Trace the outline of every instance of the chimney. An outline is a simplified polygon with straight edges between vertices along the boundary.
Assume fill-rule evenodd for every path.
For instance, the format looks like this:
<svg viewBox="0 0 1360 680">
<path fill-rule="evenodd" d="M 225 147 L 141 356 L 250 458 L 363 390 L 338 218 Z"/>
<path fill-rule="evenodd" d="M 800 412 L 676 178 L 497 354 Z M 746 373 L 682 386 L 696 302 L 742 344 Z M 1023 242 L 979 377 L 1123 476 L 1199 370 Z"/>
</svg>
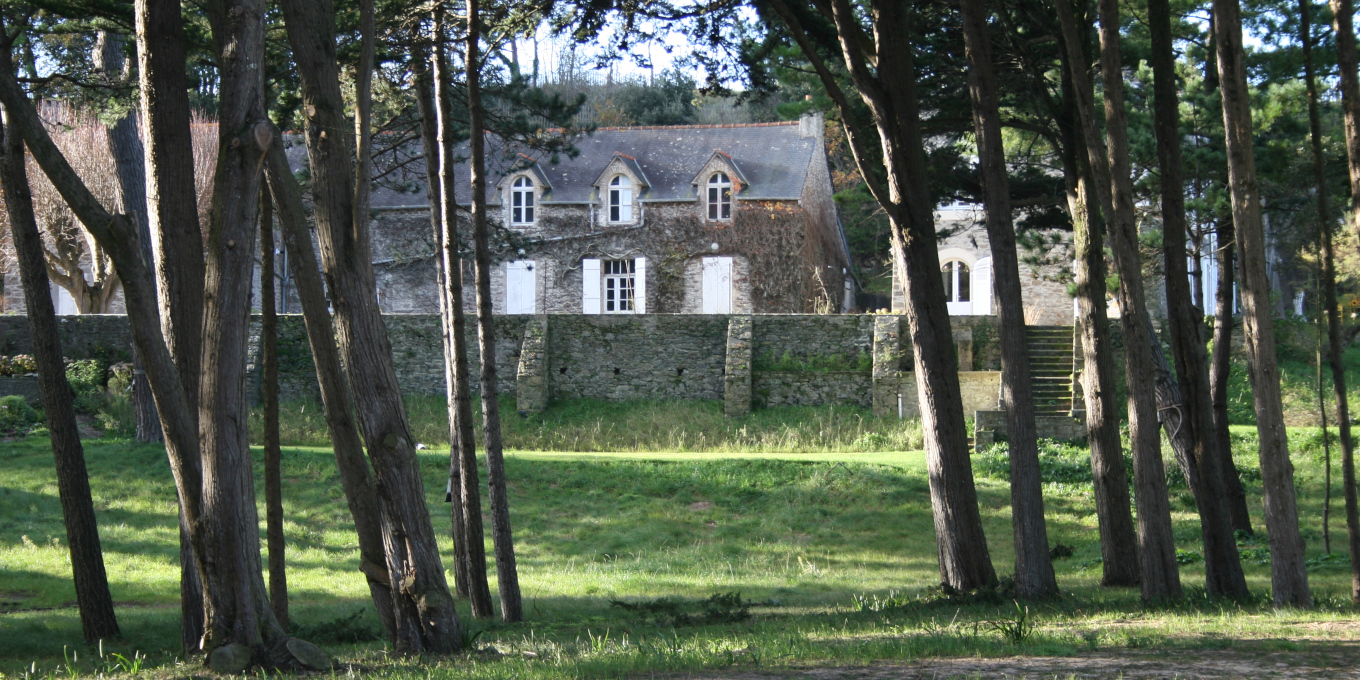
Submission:
<svg viewBox="0 0 1360 680">
<path fill-rule="evenodd" d="M 821 111 L 810 111 L 802 115 L 799 122 L 799 134 L 800 138 L 814 138 L 821 142 L 824 136 L 824 120 Z"/>
</svg>

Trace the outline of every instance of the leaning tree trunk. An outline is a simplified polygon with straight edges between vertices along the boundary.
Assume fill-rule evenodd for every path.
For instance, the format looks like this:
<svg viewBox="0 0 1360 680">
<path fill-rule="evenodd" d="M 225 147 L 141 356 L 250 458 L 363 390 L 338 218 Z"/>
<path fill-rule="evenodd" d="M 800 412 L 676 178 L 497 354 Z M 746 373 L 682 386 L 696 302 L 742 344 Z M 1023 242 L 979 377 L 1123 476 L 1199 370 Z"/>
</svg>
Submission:
<svg viewBox="0 0 1360 680">
<path fill-rule="evenodd" d="M 963 30 L 969 68 L 968 76 L 991 251 L 995 285 L 984 280 L 980 285 L 994 287 L 998 302 L 997 310 L 1002 360 L 1002 406 L 1006 411 L 1010 466 L 1013 534 L 1016 555 L 1015 574 L 1017 595 L 1028 598 L 1046 598 L 1059 594 L 1046 531 L 1030 370 L 1016 244 L 992 57 L 986 26 L 987 13 L 983 0 L 961 0 Z"/>
<path fill-rule="evenodd" d="M 940 271 L 932 202 L 924 179 L 927 175 L 916 87 L 916 71 L 912 49 L 913 24 L 907 6 L 886 2 L 873 13 L 874 65 L 865 59 L 865 42 L 848 36 L 864 37 L 861 19 L 846 2 L 818 9 L 819 19 L 835 23 L 843 66 L 866 108 L 883 152 L 884 173 L 871 167 L 867 150 L 871 135 L 861 108 L 854 107 L 815 43 L 828 34 L 804 30 L 802 14 L 782 0 L 772 0 L 771 4 L 841 112 L 847 139 L 860 170 L 876 200 L 888 215 L 895 271 L 903 272 L 908 330 L 913 346 L 918 399 L 921 409 L 940 571 L 944 585 L 964 591 L 989 586 L 996 581 L 977 502 L 959 384 L 957 359 Z"/>
<path fill-rule="evenodd" d="M 279 411 L 279 365 L 277 345 L 277 320 L 275 290 L 275 242 L 273 234 L 273 211 L 267 187 L 262 187 L 260 202 L 260 280 L 261 320 L 260 351 L 262 368 L 266 514 L 269 581 L 269 594 L 272 610 L 281 627 L 287 632 L 289 625 L 288 597 L 285 553 L 286 545 L 282 499 L 281 458 Z"/>
<path fill-rule="evenodd" d="M 249 665 L 277 666 L 286 659 L 287 634 L 273 614 L 263 578 L 252 458 L 249 445 L 247 361 L 251 304 L 251 286 L 264 152 L 275 141 L 263 108 L 264 12 L 263 0 L 230 0 L 210 7 L 208 13 L 219 62 L 219 143 L 206 248 L 207 258 L 199 412 L 200 439 L 204 464 L 202 510 L 206 564 L 204 586 L 206 611 L 204 645 L 210 667 L 221 673 L 238 673 L 243 648 L 249 650 Z"/>
<path fill-rule="evenodd" d="M 1186 226 L 1178 98 L 1171 30 L 1170 0 L 1149 0 L 1148 8 L 1154 76 L 1156 136 L 1160 170 L 1167 300 L 1173 353 L 1182 401 L 1175 423 L 1189 435 L 1193 447 L 1187 467 L 1199 471 L 1194 493 L 1200 515 L 1206 567 L 1206 586 L 1209 593 L 1237 594 L 1246 588 L 1232 526 L 1219 441 L 1215 434 L 1201 312 L 1193 307 L 1187 265 Z"/>
<path fill-rule="evenodd" d="M 135 226 L 124 215 L 111 213 L 96 199 L 56 146 L 36 111 L 17 81 L 11 55 L 8 50 L 0 50 L 0 100 L 7 113 L 7 125 L 22 136 L 33 158 L 85 228 L 108 254 L 123 284 L 130 328 L 135 342 L 143 356 L 148 379 L 156 396 L 157 408 L 166 437 L 166 449 L 180 504 L 182 534 L 188 537 L 189 556 L 182 555 L 182 561 L 191 561 L 201 580 L 204 549 L 200 527 L 201 472 L 196 418 L 159 324 L 151 275 L 141 258 Z"/>
<path fill-rule="evenodd" d="M 154 255 L 155 288 L 150 293 L 158 299 L 161 333 L 177 368 L 195 436 L 205 270 L 202 237 L 198 219 L 182 18 L 178 0 L 135 0 L 135 15 L 142 138 L 145 143 L 146 209 Z M 203 633 L 202 589 L 193 555 L 188 520 L 181 511 L 181 585 L 182 643 L 186 654 L 198 651 Z M 129 280 L 120 271 L 126 298 Z M 181 494 L 181 506 L 187 501 Z"/>
<path fill-rule="evenodd" d="M 1343 464 L 1343 481 L 1348 533 L 1348 545 L 1352 576 L 1352 599 L 1360 603 L 1360 543 L 1355 532 L 1360 529 L 1357 513 L 1354 478 L 1354 444 L 1351 432 L 1341 336 L 1341 312 L 1338 305 L 1332 220 L 1326 184 L 1320 116 L 1312 49 L 1311 22 L 1311 0 L 1300 0 L 1300 31 L 1304 57 L 1306 84 L 1309 100 L 1310 141 L 1313 155 L 1319 224 L 1319 237 L 1322 253 L 1322 301 L 1327 317 L 1328 360 L 1333 380 Z M 1328 537 L 1326 519 L 1330 511 L 1329 505 L 1324 507 L 1324 538 Z M 1326 438 L 1326 420 L 1325 404 L 1319 404 Z M 1330 458 L 1327 469 L 1327 494 L 1330 502 Z M 1319 401 L 1323 399 L 1321 385 L 1321 368 L 1319 364 Z"/>
<path fill-rule="evenodd" d="M 1102 553 L 1103 587 L 1130 586 L 1139 583 L 1139 559 L 1115 401 L 1116 397 L 1115 377 L 1106 301 L 1106 270 L 1099 205 L 1075 108 L 1075 86 L 1070 68 L 1064 68 L 1062 76 L 1064 99 L 1069 104 L 1061 120 L 1064 139 L 1064 164 L 1069 212 L 1073 223 L 1076 267 L 1074 279 L 1077 290 L 1077 330 L 1081 340 L 1083 364 L 1081 386 L 1085 404 L 1096 510 Z"/>
<path fill-rule="evenodd" d="M 132 111 L 106 129 L 107 140 L 114 159 L 123 210 L 137 226 L 143 256 L 148 265 L 154 261 L 145 188 L 146 179 L 142 145 L 138 130 L 136 112 Z M 159 442 L 163 440 L 152 394 L 144 374 L 140 353 L 133 347 L 132 401 L 135 414 L 135 439 L 142 442 Z M 111 81 L 122 81 L 124 69 L 123 39 L 111 31 L 100 30 L 94 51 L 95 65 Z"/>
<path fill-rule="evenodd" d="M 1180 589 L 1156 416 L 1155 394 L 1146 378 L 1153 370 L 1135 224 L 1124 109 L 1117 6 L 1106 0 L 1100 2 L 1101 65 L 1105 82 L 1105 114 L 1109 140 L 1108 159 L 1102 157 L 1106 146 L 1099 136 L 1093 102 L 1080 47 L 1081 32 L 1069 2 L 1056 3 L 1076 95 L 1078 120 L 1090 163 L 1091 176 L 1111 238 L 1111 247 L 1119 274 L 1121 319 L 1124 340 L 1126 379 L 1129 398 L 1129 428 L 1134 463 L 1142 592 L 1145 600 L 1156 601 L 1179 597 Z"/>
<path fill-rule="evenodd" d="M 996 580 L 979 511 L 970 460 L 958 374 L 958 365 L 940 272 L 931 202 L 922 179 L 927 174 L 920 130 L 914 59 L 909 39 L 910 24 L 906 8 L 893 5 L 879 15 L 877 30 L 880 36 L 901 36 L 880 42 L 880 76 L 886 95 L 881 101 L 884 109 L 877 121 L 886 156 L 889 194 L 898 198 L 896 215 L 890 218 L 895 259 L 905 274 L 906 317 L 913 348 L 916 381 L 923 424 L 940 569 L 943 582 L 963 591 L 988 586 Z"/>
<path fill-rule="evenodd" d="M 492 267 L 487 224 L 484 114 L 481 96 L 480 18 L 480 0 L 467 0 L 466 73 L 470 133 L 471 203 L 471 218 L 474 245 L 478 338 L 480 348 L 482 421 L 488 472 L 488 486 L 492 515 L 492 528 L 502 620 L 516 623 L 524 618 L 513 544 L 503 458 L 496 370 L 496 349 L 490 271 Z"/>
<path fill-rule="evenodd" d="M 317 231 L 342 352 L 356 401 L 358 420 L 373 464 L 380 511 L 395 531 L 384 536 L 388 575 L 395 587 L 396 650 L 400 653 L 450 653 L 462 647 L 460 628 L 425 499 L 424 486 L 393 363 L 390 342 L 376 299 L 367 215 L 356 215 L 353 208 L 353 162 L 347 136 L 336 132 L 348 127 L 338 72 L 334 7 L 326 0 L 285 0 L 282 5 L 288 35 L 301 81 Z"/>
<path fill-rule="evenodd" d="M 1293 476 L 1283 418 L 1279 375 L 1271 313 L 1270 288 L 1267 272 L 1265 240 L 1255 166 L 1250 105 L 1242 40 L 1239 0 L 1214 0 L 1213 7 L 1233 219 L 1241 249 L 1241 292 L 1244 326 L 1259 440 L 1267 532 L 1271 551 L 1273 595 L 1276 606 L 1312 607 L 1299 527 Z"/>
<path fill-rule="evenodd" d="M 75 590 L 85 641 L 93 642 L 118 636 L 120 632 L 109 589 L 87 470 L 73 407 L 74 395 L 66 379 L 59 332 L 44 260 L 44 247 L 34 214 L 26 167 L 23 141 L 18 131 L 6 125 L 3 131 L 3 157 L 0 161 L 0 180 L 24 294 L 34 358 L 37 365 L 40 391 L 53 452 Z"/>
<path fill-rule="evenodd" d="M 345 377 L 322 281 L 313 250 L 310 227 L 301 192 L 281 145 L 275 143 L 267 153 L 265 168 L 273 200 L 278 210 L 281 234 L 300 304 L 319 385 L 323 408 L 342 485 L 358 539 L 360 558 L 359 571 L 364 574 L 378 615 L 391 639 L 395 640 L 396 628 L 392 582 L 387 572 L 382 523 L 371 469 L 365 455 L 355 419 L 349 384 Z M 275 139 L 283 139 L 278 130 L 274 130 Z"/>
</svg>

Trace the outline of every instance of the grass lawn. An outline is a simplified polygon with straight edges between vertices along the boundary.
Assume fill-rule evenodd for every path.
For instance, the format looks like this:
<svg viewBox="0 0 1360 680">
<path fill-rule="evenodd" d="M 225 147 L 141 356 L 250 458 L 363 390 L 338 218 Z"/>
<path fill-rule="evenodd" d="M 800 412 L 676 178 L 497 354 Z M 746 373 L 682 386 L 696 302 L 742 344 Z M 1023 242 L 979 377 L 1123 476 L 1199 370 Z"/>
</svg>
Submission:
<svg viewBox="0 0 1360 680">
<path fill-rule="evenodd" d="M 685 435 L 690 446 L 590 450 L 597 444 L 648 438 L 640 423 L 662 418 L 655 403 L 590 415 L 588 405 L 554 409 L 539 421 L 514 419 L 510 441 L 519 445 L 572 436 L 586 452 L 515 451 L 506 456 L 526 623 L 472 622 L 480 646 L 493 646 L 506 656 L 480 654 L 419 667 L 387 657 L 357 564 L 357 549 L 332 456 L 325 446 L 289 446 L 283 456 L 290 589 L 296 632 L 372 674 L 476 677 L 618 677 L 663 672 L 853 664 L 932 657 L 1090 654 L 1094 650 L 1179 654 L 1204 652 L 1324 654 L 1360 637 L 1349 599 L 1349 564 L 1322 558 L 1320 439 L 1316 430 L 1291 429 L 1300 505 L 1318 611 L 1277 613 L 1268 606 L 1269 568 L 1263 542 L 1242 544 L 1249 582 L 1257 599 L 1244 603 L 1210 601 L 1203 596 L 1198 524 L 1188 492 L 1173 482 L 1173 508 L 1187 603 L 1148 611 L 1132 589 L 1101 589 L 1098 540 L 1089 483 L 1079 480 L 1084 450 L 1050 445 L 1045 490 L 1051 543 L 1072 546 L 1073 555 L 1056 563 L 1063 598 L 1030 606 L 1026 617 L 1008 599 L 969 603 L 938 600 L 936 552 L 923 452 L 882 450 L 910 429 L 885 430 L 858 410 L 822 410 L 820 436 L 816 417 L 771 411 L 715 431 Z M 127 673 L 129 666 L 82 644 L 51 458 L 45 437 L 0 443 L 0 674 Z M 178 645 L 177 527 L 168 466 L 162 448 L 102 439 L 85 443 L 108 572 L 125 637 L 104 644 L 105 654 L 143 652 L 153 675 L 183 676 L 173 663 Z M 992 559 L 1003 575 L 1012 563 L 1008 485 L 997 455 L 973 459 Z M 611 599 L 637 603 L 672 597 L 683 606 L 735 590 L 750 606 L 748 619 L 739 607 L 718 607 L 712 619 L 685 620 L 615 607 Z M 422 453 L 427 498 L 439 532 L 448 534 L 448 506 L 442 502 L 448 451 Z M 1260 529 L 1260 490 L 1252 427 L 1238 427 L 1235 448 Z M 1333 551 L 1344 554 L 1344 514 L 1333 500 Z M 590 421 L 624 424 L 589 440 Z M 1006 638 L 1019 623 L 1037 627 L 1017 643 Z M 650 432 L 651 440 L 677 441 L 677 430 Z M 704 418 L 713 405 L 676 404 Z M 63 661 L 63 651 L 80 651 L 80 661 Z"/>
</svg>

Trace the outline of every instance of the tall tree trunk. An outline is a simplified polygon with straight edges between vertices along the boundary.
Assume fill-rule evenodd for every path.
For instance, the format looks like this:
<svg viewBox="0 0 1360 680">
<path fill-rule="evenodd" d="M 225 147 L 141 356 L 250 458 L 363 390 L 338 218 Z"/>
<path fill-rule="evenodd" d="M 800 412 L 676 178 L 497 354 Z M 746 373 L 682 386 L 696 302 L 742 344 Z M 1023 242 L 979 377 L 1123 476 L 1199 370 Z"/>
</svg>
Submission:
<svg viewBox="0 0 1360 680">
<path fill-rule="evenodd" d="M 372 472 L 365 456 L 355 417 L 349 384 L 345 377 L 322 281 L 313 250 L 310 228 L 301 192 L 281 145 L 273 144 L 267 154 L 265 168 L 274 204 L 278 209 L 281 234 L 300 304 L 319 385 L 327 426 L 351 517 L 355 525 L 361 559 L 359 569 L 364 574 L 378 615 L 391 639 L 395 640 L 396 630 L 393 587 L 387 571 L 383 539 L 384 534 Z"/>
<path fill-rule="evenodd" d="M 466 564 L 472 613 L 475 618 L 490 618 L 495 615 L 487 580 L 484 531 L 470 387 L 471 376 L 467 358 L 467 333 L 464 306 L 464 262 L 457 225 L 454 170 L 456 158 L 452 111 L 453 83 L 447 52 L 443 44 L 444 26 L 442 11 L 436 10 L 435 25 L 437 34 L 433 81 L 437 118 L 437 136 L 441 195 L 440 214 L 442 228 L 440 242 L 442 248 L 440 259 L 444 271 L 452 364 L 446 371 L 453 381 L 449 385 L 453 399 L 450 408 L 451 446 L 456 446 Z"/>
<path fill-rule="evenodd" d="M 1265 240 L 1255 166 L 1250 106 L 1242 41 L 1239 0 L 1214 0 L 1213 7 L 1233 219 L 1240 245 L 1244 328 L 1258 429 L 1267 532 L 1271 549 L 1273 596 L 1277 606 L 1312 607 L 1294 492 L 1293 471 L 1283 419 L 1279 374 L 1271 314 L 1270 287 L 1266 272 Z"/>
<path fill-rule="evenodd" d="M 180 503 L 182 536 L 187 537 L 188 551 L 182 543 L 181 563 L 190 562 L 202 579 L 204 548 L 200 524 L 201 468 L 196 418 L 161 330 L 155 303 L 156 298 L 150 273 L 141 258 L 135 226 L 124 215 L 111 213 L 95 198 L 56 146 L 27 96 L 17 82 L 9 48 L 0 50 L 0 101 L 7 111 L 9 129 L 22 135 L 31 155 L 84 227 L 108 254 L 123 284 L 130 328 L 144 359 L 147 377 L 152 387 L 166 440 L 166 450 Z M 192 621 L 187 617 L 194 611 L 186 606 L 185 632 Z M 198 649 L 196 639 L 186 649 Z"/>
<path fill-rule="evenodd" d="M 1352 0 L 1329 0 L 1333 15 L 1333 22 L 1343 113 L 1345 141 L 1352 200 L 1351 217 L 1355 229 L 1360 235 L 1360 74 L 1357 70 L 1357 42 L 1354 24 L 1354 6 Z M 1359 580 L 1356 587 L 1360 589 Z"/>
<path fill-rule="evenodd" d="M 1015 573 L 1017 595 L 1028 598 L 1044 598 L 1056 595 L 1058 590 L 1047 538 L 1026 333 L 1015 235 L 990 42 L 987 33 L 987 13 L 983 0 L 961 0 L 963 31 L 969 68 L 968 77 L 987 219 L 986 223 L 993 261 L 994 284 L 984 281 L 979 285 L 992 285 L 996 294 L 1002 362 L 1002 406 L 1007 412 L 1013 533 L 1016 556 Z"/>
<path fill-rule="evenodd" d="M 1160 171 L 1166 289 L 1173 354 L 1182 398 L 1177 418 L 1166 418 L 1188 433 L 1193 447 L 1188 465 L 1197 468 L 1199 480 L 1194 490 L 1200 517 L 1206 567 L 1206 586 L 1209 593 L 1237 594 L 1238 583 L 1246 591 L 1232 526 L 1219 441 L 1214 432 L 1213 413 L 1203 331 L 1203 314 L 1193 306 L 1187 263 L 1186 222 L 1179 114 L 1169 0 L 1149 0 L 1148 8 L 1154 76 L 1155 124 Z"/>
<path fill-rule="evenodd" d="M 197 432 L 196 412 L 204 296 L 204 253 L 197 208 L 185 53 L 180 3 L 176 0 L 135 0 L 136 46 L 145 159 L 147 214 L 154 253 L 155 288 L 150 293 L 158 298 L 161 333 L 177 368 L 195 436 Z M 188 518 L 181 518 L 181 585 L 182 641 L 186 654 L 198 651 L 203 632 L 202 588 L 193 556 Z M 127 296 L 128 279 L 120 275 Z M 187 501 L 181 494 L 181 506 Z"/>
<path fill-rule="evenodd" d="M 1309 99 L 1310 140 L 1312 148 L 1319 219 L 1319 238 L 1322 252 L 1323 268 L 1321 273 L 1322 305 L 1326 309 L 1327 325 L 1328 361 L 1333 380 L 1343 464 L 1343 478 L 1349 552 L 1352 576 L 1352 599 L 1360 603 L 1360 519 L 1357 512 L 1353 464 L 1354 444 L 1350 427 L 1346 376 L 1344 368 L 1341 335 L 1341 312 L 1338 306 L 1333 235 L 1334 222 L 1331 215 L 1325 178 L 1325 159 L 1323 155 L 1320 116 L 1312 48 L 1311 25 L 1312 0 L 1299 0 L 1306 83 Z M 1330 452 L 1329 450 L 1326 470 L 1327 494 L 1324 510 L 1324 533 L 1328 542 L 1327 551 L 1330 555 L 1330 540 L 1326 521 L 1330 516 L 1331 472 Z M 1320 409 L 1326 439 L 1326 410 L 1323 402 Z M 1321 366 L 1319 361 L 1319 400 L 1322 401 Z M 1352 34 L 1351 57 L 1354 58 L 1354 38 Z"/>
<path fill-rule="evenodd" d="M 463 645 L 453 597 L 449 591 L 427 505 L 420 470 L 392 360 L 390 341 L 376 299 L 367 215 L 356 215 L 353 204 L 353 162 L 346 135 L 334 133 L 347 127 L 336 54 L 335 11 L 329 0 L 285 0 L 282 4 L 289 39 L 302 83 L 304 114 L 318 237 L 341 348 L 355 397 L 359 423 L 373 465 L 380 510 L 390 531 L 384 535 L 387 569 L 395 594 L 396 648 L 400 654 L 455 652 Z"/>
<path fill-rule="evenodd" d="M 1357 53 L 1354 23 L 1354 8 L 1351 0 L 1330 0 L 1333 16 L 1333 22 L 1343 104 L 1345 136 L 1352 201 L 1351 216 L 1356 231 L 1360 234 L 1360 76 L 1357 72 Z M 1346 403 L 1345 382 L 1336 378 L 1343 375 L 1340 357 L 1339 316 L 1333 316 L 1333 312 L 1339 313 L 1332 302 L 1329 315 L 1329 342 L 1338 407 L 1338 424 L 1341 428 L 1343 462 L 1342 469 L 1350 554 L 1351 558 L 1353 600 L 1360 604 L 1360 508 L 1357 503 L 1357 488 L 1353 455 L 1353 444 L 1346 444 L 1351 438 L 1348 413 L 1342 416 L 1342 408 Z"/>
<path fill-rule="evenodd" d="M 478 334 L 481 363 L 481 392 L 483 436 L 486 452 L 494 550 L 495 554 L 502 620 L 516 623 L 524 618 L 513 543 L 503 457 L 496 372 L 496 349 L 490 271 L 492 266 L 487 224 L 484 114 L 481 95 L 480 16 L 480 0 L 468 0 L 467 9 L 468 23 L 466 41 L 466 72 L 470 135 L 471 201 L 471 219 L 474 245 Z"/>
<path fill-rule="evenodd" d="M 73 408 L 74 394 L 66 379 L 59 332 L 44 259 L 42 238 L 36 222 L 26 168 L 23 140 L 18 131 L 9 126 L 10 116 L 7 109 L 3 139 L 3 158 L 0 162 L 0 181 L 24 293 L 34 357 L 38 370 L 40 393 L 49 431 L 76 595 L 85 641 L 90 642 L 118 636 L 120 632 L 108 585 L 88 475 Z"/>
<path fill-rule="evenodd" d="M 456 239 L 451 245 L 445 235 L 443 167 L 444 150 L 452 158 L 452 138 L 447 145 L 441 144 L 439 106 L 436 102 L 436 90 L 442 95 L 448 93 L 449 85 L 435 85 L 435 75 L 447 76 L 447 64 L 442 60 L 436 65 L 420 44 L 412 49 L 412 68 L 416 71 L 417 100 L 421 121 L 422 144 L 426 161 L 427 195 L 435 245 L 445 371 L 447 412 L 449 421 L 450 461 L 448 491 L 452 535 L 455 552 L 455 587 L 459 596 L 471 598 L 473 617 L 486 618 L 494 615 L 485 575 L 484 542 L 481 551 L 480 587 L 473 583 L 469 554 L 468 521 L 475 518 L 479 537 L 481 530 L 479 489 L 474 483 L 469 490 L 478 497 L 476 517 L 470 518 L 465 512 L 463 475 L 464 447 L 461 437 L 464 429 L 471 431 L 471 424 L 462 422 L 463 413 L 470 419 L 471 411 L 467 390 L 465 325 L 462 306 L 452 307 L 449 253 L 453 255 L 453 264 L 459 263 Z M 435 10 L 432 46 L 442 54 L 443 9 L 437 5 Z M 455 225 L 453 199 L 449 198 L 448 223 Z M 457 295 L 461 304 L 462 290 L 461 271 L 458 271 Z M 470 463 L 475 474 L 475 451 Z"/>
<path fill-rule="evenodd" d="M 145 189 L 146 175 L 142 144 L 138 131 L 136 111 L 131 111 L 106 130 L 108 144 L 114 158 L 123 211 L 136 224 L 144 260 L 150 267 L 154 261 Z M 154 400 L 143 370 L 140 353 L 133 347 L 132 401 L 135 414 L 135 439 L 142 442 L 160 442 L 164 439 L 155 410 Z M 96 69 L 103 71 L 107 79 L 116 82 L 124 78 L 123 40 L 118 34 L 102 29 L 98 34 L 94 55 Z"/>
<path fill-rule="evenodd" d="M 252 457 L 249 449 L 247 363 L 252 277 L 261 194 L 263 154 L 274 139 L 263 108 L 264 12 L 263 0 L 226 0 L 207 9 L 219 62 L 219 144 L 206 249 L 207 257 L 199 411 L 200 438 L 204 463 L 202 509 L 206 563 L 204 587 L 207 613 L 204 640 L 210 666 L 221 672 L 235 672 L 224 665 L 217 650 L 242 645 L 250 649 L 251 663 L 269 667 L 282 663 L 287 635 L 274 616 L 263 578 Z"/>
<path fill-rule="evenodd" d="M 286 549 L 282 497 L 281 462 L 277 336 L 277 320 L 275 290 L 275 242 L 273 234 L 273 212 L 267 186 L 262 188 L 260 202 L 261 359 L 263 388 L 265 480 L 267 539 L 270 601 L 276 619 L 285 631 L 289 629 L 289 618 L 285 553 Z"/>
<path fill-rule="evenodd" d="M 1103 587 L 1130 586 L 1138 584 L 1140 571 L 1127 474 L 1125 468 L 1115 400 L 1116 394 L 1112 342 L 1110 338 L 1106 299 L 1106 270 L 1099 203 L 1091 179 L 1089 164 L 1075 113 L 1075 84 L 1071 82 L 1070 69 L 1063 69 L 1064 100 L 1072 103 L 1064 127 L 1064 169 L 1067 180 L 1067 201 L 1074 228 L 1075 280 L 1077 291 L 1077 331 L 1080 335 L 1083 358 L 1081 385 L 1084 399 L 1099 533 L 1101 539 Z"/>
<path fill-rule="evenodd" d="M 919 404 L 921 408 L 940 570 L 943 584 L 962 591 L 992 585 L 996 580 L 977 503 L 958 376 L 958 366 L 940 270 L 931 198 L 927 192 L 925 154 L 922 142 L 912 41 L 913 26 L 907 6 L 891 2 L 877 8 L 872 17 L 872 67 L 861 22 L 848 0 L 838 0 L 799 12 L 814 12 L 835 25 L 843 65 L 864 105 L 868 108 L 883 154 L 884 174 L 874 169 L 867 151 L 871 136 L 870 127 L 852 122 L 865 119 L 861 111 L 852 107 L 836 76 L 823 60 L 814 39 L 825 45 L 824 34 L 805 31 L 799 14 L 785 0 L 772 0 L 771 6 L 784 22 L 840 111 L 852 153 L 875 198 L 888 214 L 895 270 L 903 272 L 908 330 L 912 343 Z"/>
<path fill-rule="evenodd" d="M 1179 597 L 1180 589 L 1156 415 L 1155 393 L 1146 378 L 1153 373 L 1153 363 L 1138 250 L 1123 98 L 1123 83 L 1118 30 L 1118 7 L 1109 0 L 1100 0 L 1101 64 L 1105 86 L 1105 114 L 1109 139 L 1108 159 L 1102 157 L 1106 146 L 1099 136 L 1091 94 L 1080 50 L 1081 32 L 1069 3 L 1056 2 L 1076 94 L 1078 119 L 1089 158 L 1094 187 L 1110 234 L 1111 247 L 1119 275 L 1121 318 L 1125 352 L 1126 382 L 1129 395 L 1129 426 L 1134 465 L 1142 592 L 1144 600 L 1156 601 Z"/>
<path fill-rule="evenodd" d="M 1210 358 L 1210 385 L 1214 424 L 1214 435 L 1218 443 L 1217 449 L 1220 453 L 1231 520 L 1234 532 L 1254 533 L 1245 497 L 1245 490 L 1232 456 L 1228 409 L 1228 392 L 1231 368 L 1231 351 L 1233 328 L 1233 309 L 1235 270 L 1235 237 L 1231 215 L 1219 217 L 1216 226 L 1216 262 L 1218 273 L 1215 300 L 1213 335 L 1213 347 Z"/>
</svg>

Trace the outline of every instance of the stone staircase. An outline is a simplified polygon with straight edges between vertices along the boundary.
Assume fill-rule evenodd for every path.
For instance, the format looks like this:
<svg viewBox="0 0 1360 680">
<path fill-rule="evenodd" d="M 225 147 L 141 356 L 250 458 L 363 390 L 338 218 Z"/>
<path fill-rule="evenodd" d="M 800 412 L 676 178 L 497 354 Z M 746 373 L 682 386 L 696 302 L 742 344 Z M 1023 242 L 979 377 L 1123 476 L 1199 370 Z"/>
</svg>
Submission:
<svg viewBox="0 0 1360 680">
<path fill-rule="evenodd" d="M 1072 409 L 1073 387 L 1073 326 L 1028 326 L 1026 331 L 1036 415 L 1067 415 Z"/>
</svg>

